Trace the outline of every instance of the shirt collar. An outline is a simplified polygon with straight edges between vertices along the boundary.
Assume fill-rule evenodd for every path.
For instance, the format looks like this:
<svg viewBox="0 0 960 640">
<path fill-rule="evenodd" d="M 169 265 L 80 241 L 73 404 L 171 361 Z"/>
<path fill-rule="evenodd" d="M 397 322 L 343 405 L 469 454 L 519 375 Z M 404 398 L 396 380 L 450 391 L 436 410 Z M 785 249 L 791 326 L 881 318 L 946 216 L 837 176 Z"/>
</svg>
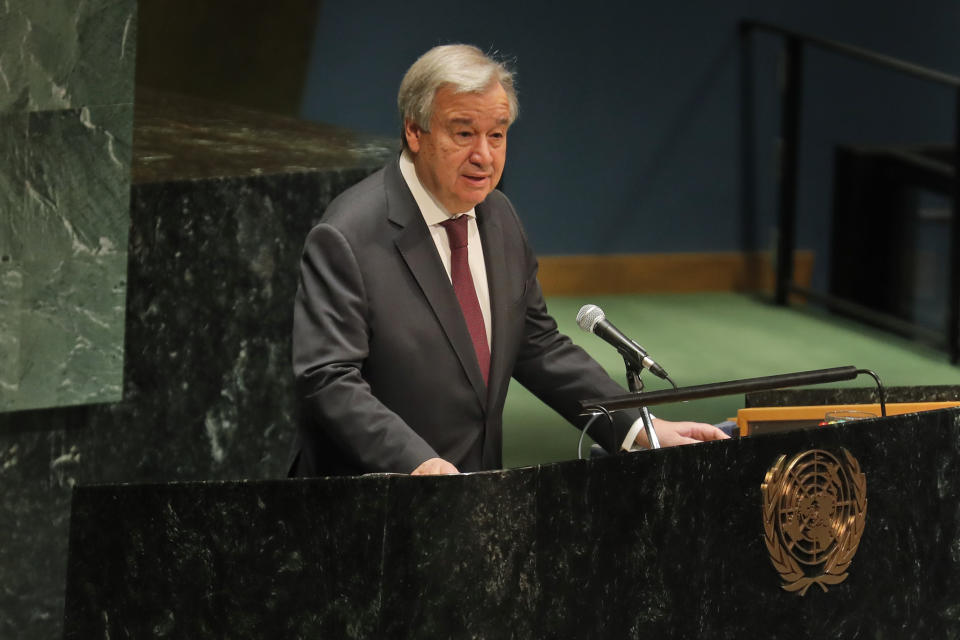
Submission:
<svg viewBox="0 0 960 640">
<path fill-rule="evenodd" d="M 400 171 L 418 206 L 425 221 L 428 226 L 439 224 L 452 217 L 458 217 L 449 213 L 424 186 L 417 175 L 412 156 L 409 150 L 405 148 L 401 154 L 399 162 Z M 476 218 L 475 208 L 461 214 Z"/>
</svg>

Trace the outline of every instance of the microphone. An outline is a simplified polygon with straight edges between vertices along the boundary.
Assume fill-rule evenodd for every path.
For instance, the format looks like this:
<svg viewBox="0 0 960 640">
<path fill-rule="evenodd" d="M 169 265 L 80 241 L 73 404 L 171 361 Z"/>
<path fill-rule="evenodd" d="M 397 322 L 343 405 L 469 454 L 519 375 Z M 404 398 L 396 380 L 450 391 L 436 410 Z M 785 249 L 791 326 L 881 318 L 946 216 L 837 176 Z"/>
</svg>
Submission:
<svg viewBox="0 0 960 640">
<path fill-rule="evenodd" d="M 595 305 L 587 304 L 580 309 L 576 318 L 578 326 L 583 330 L 596 335 L 611 345 L 629 362 L 639 368 L 645 368 L 658 377 L 670 381 L 667 372 L 649 356 L 644 348 L 626 336 L 607 320 L 602 309 Z"/>
</svg>

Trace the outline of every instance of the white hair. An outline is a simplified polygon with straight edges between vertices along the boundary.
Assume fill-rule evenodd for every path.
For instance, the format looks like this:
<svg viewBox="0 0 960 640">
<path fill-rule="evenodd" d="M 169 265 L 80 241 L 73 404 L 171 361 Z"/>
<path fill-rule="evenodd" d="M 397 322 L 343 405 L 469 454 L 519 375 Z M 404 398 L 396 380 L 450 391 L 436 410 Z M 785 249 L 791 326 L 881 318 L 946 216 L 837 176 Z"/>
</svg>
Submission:
<svg viewBox="0 0 960 640">
<path fill-rule="evenodd" d="M 399 88 L 398 101 L 402 132 L 408 120 L 415 122 L 422 130 L 429 132 L 436 92 L 442 87 L 450 85 L 455 93 L 483 93 L 495 83 L 499 83 L 507 93 L 511 125 L 517 116 L 519 107 L 515 89 L 513 73 L 503 63 L 488 56 L 475 46 L 459 44 L 436 46 L 417 59 L 406 72 Z M 402 134 L 403 143 L 406 147 L 406 137 Z"/>
</svg>

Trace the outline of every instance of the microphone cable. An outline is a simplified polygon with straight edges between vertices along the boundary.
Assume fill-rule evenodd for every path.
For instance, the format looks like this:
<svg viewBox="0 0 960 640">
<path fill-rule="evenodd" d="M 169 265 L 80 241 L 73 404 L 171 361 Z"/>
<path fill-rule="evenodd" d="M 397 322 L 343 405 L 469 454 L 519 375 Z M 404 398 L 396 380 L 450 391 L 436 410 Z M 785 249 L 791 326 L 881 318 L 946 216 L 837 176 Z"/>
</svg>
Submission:
<svg viewBox="0 0 960 640">
<path fill-rule="evenodd" d="M 594 414 L 581 431 L 581 435 L 578 444 L 578 459 L 583 461 L 582 449 L 582 445 L 587 432 L 592 425 L 601 415 L 605 415 L 612 426 L 613 419 L 609 411 L 602 407 L 597 407 Z"/>
<path fill-rule="evenodd" d="M 885 389 L 878 375 L 870 369 L 859 369 L 855 371 L 858 374 L 865 374 L 871 376 L 874 380 L 876 384 L 878 392 L 880 408 L 881 408 L 881 417 L 887 417 L 886 406 L 886 394 Z"/>
</svg>

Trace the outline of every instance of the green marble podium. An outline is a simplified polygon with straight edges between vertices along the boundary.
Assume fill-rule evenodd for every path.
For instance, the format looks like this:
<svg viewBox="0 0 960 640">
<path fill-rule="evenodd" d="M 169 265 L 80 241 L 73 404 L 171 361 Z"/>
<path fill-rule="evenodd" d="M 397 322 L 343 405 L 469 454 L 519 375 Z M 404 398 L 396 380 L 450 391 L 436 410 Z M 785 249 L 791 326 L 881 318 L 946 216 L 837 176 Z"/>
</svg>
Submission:
<svg viewBox="0 0 960 640">
<path fill-rule="evenodd" d="M 167 636 L 172 637 L 521 638 L 932 638 L 960 638 L 960 409 L 949 409 L 784 433 L 513 470 L 444 477 L 377 476 L 268 482 L 90 486 L 74 491 L 65 623 L 65 638 Z M 844 559 L 845 580 L 812 581 L 802 594 L 772 559 L 764 482 L 778 459 L 813 450 L 855 458 L 861 478 L 854 491 L 860 515 L 857 551 Z M 816 532 L 815 517 L 803 526 Z"/>
</svg>

